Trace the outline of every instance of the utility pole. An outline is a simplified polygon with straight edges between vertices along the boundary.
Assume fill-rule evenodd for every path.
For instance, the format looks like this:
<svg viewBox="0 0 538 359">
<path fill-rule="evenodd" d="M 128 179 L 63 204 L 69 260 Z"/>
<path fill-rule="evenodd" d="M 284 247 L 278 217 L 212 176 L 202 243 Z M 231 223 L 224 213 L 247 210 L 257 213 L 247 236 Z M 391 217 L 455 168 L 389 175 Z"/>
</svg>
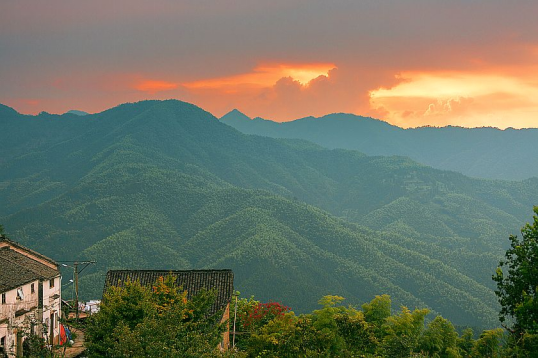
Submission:
<svg viewBox="0 0 538 359">
<path fill-rule="evenodd" d="M 78 278 L 79 274 L 91 264 L 95 264 L 97 262 L 93 260 L 88 260 L 90 261 L 61 261 L 64 262 L 69 262 L 73 263 L 73 267 L 62 263 L 62 266 L 67 267 L 73 268 L 74 272 L 75 297 L 76 303 L 76 321 L 80 320 L 79 319 L 79 293 Z M 79 271 L 79 265 L 80 265 L 84 266 Z"/>
<path fill-rule="evenodd" d="M 234 292 L 235 300 L 235 305 L 234 316 L 233 331 L 233 335 L 232 348 L 235 348 L 235 341 L 236 329 L 236 325 L 237 311 L 238 297 L 240 294 L 239 290 Z"/>
<path fill-rule="evenodd" d="M 78 262 L 75 262 L 74 265 L 75 288 L 76 302 L 76 320 L 78 323 L 79 317 L 79 297 L 78 278 Z"/>
</svg>

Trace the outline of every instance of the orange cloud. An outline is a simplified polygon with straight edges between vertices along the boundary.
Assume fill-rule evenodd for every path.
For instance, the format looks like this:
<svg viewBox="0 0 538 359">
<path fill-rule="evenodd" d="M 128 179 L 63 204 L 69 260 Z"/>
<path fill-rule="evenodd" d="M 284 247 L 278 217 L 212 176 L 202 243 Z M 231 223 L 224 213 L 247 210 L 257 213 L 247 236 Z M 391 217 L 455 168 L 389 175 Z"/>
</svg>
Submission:
<svg viewBox="0 0 538 359">
<path fill-rule="evenodd" d="M 34 114 L 38 113 L 42 110 L 39 106 L 43 105 L 41 99 L 30 98 L 9 98 L 5 103 L 19 111 L 23 111 L 23 113 Z M 4 103 L 4 102 L 0 101 L 0 103 Z"/>
<path fill-rule="evenodd" d="M 469 127 L 492 126 L 501 128 L 514 127 L 537 127 L 536 108 L 538 108 L 538 84 L 528 80 L 528 75 L 534 73 L 535 69 L 527 68 L 526 76 L 520 76 L 519 71 L 489 72 L 408 72 L 400 75 L 407 80 L 391 88 L 382 88 L 371 92 L 371 106 L 384 108 L 387 112 L 385 119 L 394 124 L 404 127 L 415 127 L 428 124 L 437 126 L 454 125 Z"/>
<path fill-rule="evenodd" d="M 41 102 L 40 100 L 36 99 L 22 99 L 21 101 L 25 104 L 29 106 L 34 106 L 32 107 L 38 106 Z"/>
<path fill-rule="evenodd" d="M 178 84 L 170 82 L 165 81 L 153 80 L 144 80 L 138 83 L 133 87 L 137 90 L 151 94 L 155 94 L 159 92 L 173 90 L 177 88 Z"/>
<path fill-rule="evenodd" d="M 258 66 L 248 73 L 225 77 L 214 78 L 184 83 L 182 85 L 190 89 L 228 89 L 228 91 L 233 88 L 260 88 L 273 86 L 280 78 L 290 77 L 297 81 L 303 85 L 308 85 L 309 82 L 320 76 L 326 76 L 330 70 L 336 68 L 336 65 L 329 63 L 311 63 L 307 64 L 263 64 Z"/>
<path fill-rule="evenodd" d="M 326 64 L 264 65 L 256 67 L 256 71 L 245 74 L 182 84 L 186 92 L 182 99 L 193 102 L 220 117 L 235 107 L 251 117 L 257 116 L 281 122 L 308 116 L 321 116 L 336 112 L 346 112 L 379 117 L 383 113 L 382 109 L 370 109 L 369 91 L 381 86 L 390 87 L 401 81 L 395 78 L 392 71 L 372 71 L 372 69 L 357 69 L 345 64 L 341 67 L 331 63 Z"/>
</svg>

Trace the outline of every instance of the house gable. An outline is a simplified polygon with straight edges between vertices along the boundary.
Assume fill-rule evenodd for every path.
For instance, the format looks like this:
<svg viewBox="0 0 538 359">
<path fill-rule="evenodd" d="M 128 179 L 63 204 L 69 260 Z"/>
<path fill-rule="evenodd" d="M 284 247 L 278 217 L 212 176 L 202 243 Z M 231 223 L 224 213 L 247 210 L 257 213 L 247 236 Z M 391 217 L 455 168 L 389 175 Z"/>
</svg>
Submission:
<svg viewBox="0 0 538 359">
<path fill-rule="evenodd" d="M 0 247 L 0 266 L 2 269 L 0 272 L 0 292 L 4 292 L 12 289 L 35 280 L 43 280 L 53 278 L 59 276 L 60 273 L 57 267 L 53 269 L 49 266 L 26 256 L 17 251 L 13 250 L 12 247 L 3 246 L 5 247 Z"/>
<path fill-rule="evenodd" d="M 58 269 L 58 263 L 51 259 L 45 256 L 18 243 L 11 240 L 4 235 L 0 235 L 0 249 L 6 248 L 10 249 L 36 261 L 53 269 Z"/>
</svg>

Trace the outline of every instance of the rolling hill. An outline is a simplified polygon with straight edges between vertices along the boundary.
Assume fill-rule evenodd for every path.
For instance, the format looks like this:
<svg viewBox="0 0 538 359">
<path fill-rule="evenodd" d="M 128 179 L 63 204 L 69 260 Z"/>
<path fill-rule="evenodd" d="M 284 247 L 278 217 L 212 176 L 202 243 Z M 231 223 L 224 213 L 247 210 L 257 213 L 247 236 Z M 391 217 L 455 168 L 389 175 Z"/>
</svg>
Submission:
<svg viewBox="0 0 538 359">
<path fill-rule="evenodd" d="M 236 109 L 221 117 L 221 121 L 245 133 L 278 138 L 294 138 L 307 140 L 328 148 L 339 148 L 357 150 L 369 155 L 378 155 L 389 156 L 394 155 L 407 156 L 418 162 L 440 169 L 456 171 L 472 177 L 495 179 L 520 180 L 538 176 L 538 137 L 538 128 L 501 130 L 494 128 L 466 128 L 450 126 L 440 128 L 426 127 L 403 129 L 372 118 L 340 113 L 327 115 L 319 118 L 309 117 L 283 123 L 279 123 L 259 118 L 251 119 Z"/>
<path fill-rule="evenodd" d="M 73 114 L 24 116 L 6 107 L 0 108 L 0 129 L 7 141 L 0 142 L 0 218 L 11 237 L 60 261 L 87 258 L 99 261 L 80 281 L 85 298 L 100 296 L 106 270 L 113 268 L 232 268 L 236 274 L 236 287 L 245 295 L 253 294 L 263 300 L 281 300 L 299 312 L 311 310 L 323 294 L 340 294 L 356 305 L 370 300 L 376 294 L 389 293 L 397 304 L 429 307 L 460 325 L 493 325 L 496 321 L 497 306 L 490 279 L 510 233 L 515 233 L 530 215 L 538 192 L 538 179 L 515 182 L 472 179 L 454 172 L 436 170 L 402 157 L 373 157 L 351 150 L 329 150 L 306 141 L 269 138 L 242 134 L 196 106 L 177 101 L 144 101 L 81 117 Z"/>
</svg>

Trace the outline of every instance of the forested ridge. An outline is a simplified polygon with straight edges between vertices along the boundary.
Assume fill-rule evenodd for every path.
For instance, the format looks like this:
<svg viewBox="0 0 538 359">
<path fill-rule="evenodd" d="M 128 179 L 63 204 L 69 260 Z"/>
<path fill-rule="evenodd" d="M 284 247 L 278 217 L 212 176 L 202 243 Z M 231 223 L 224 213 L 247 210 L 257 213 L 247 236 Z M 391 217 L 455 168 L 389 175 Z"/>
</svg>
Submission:
<svg viewBox="0 0 538 359">
<path fill-rule="evenodd" d="M 81 292 L 87 299 L 101 296 L 105 271 L 114 268 L 157 268 L 162 269 L 233 268 L 238 290 L 261 299 L 282 301 L 299 313 L 313 310 L 319 298 L 330 293 L 345 296 L 350 304 L 361 304 L 380 294 L 389 294 L 396 305 L 427 307 L 458 325 L 491 326 L 496 324 L 498 309 L 491 276 L 507 245 L 507 234 L 516 233 L 532 211 L 538 191 L 538 178 L 518 182 L 473 179 L 454 172 L 436 170 L 403 157 L 371 157 L 352 150 L 329 150 L 305 141 L 276 139 L 242 134 L 196 106 L 177 101 L 147 101 L 125 104 L 97 114 L 81 117 L 74 114 L 26 116 L 0 105 L 0 131 L 5 140 L 0 142 L 0 220 L 10 237 L 57 260 L 98 259 L 98 263 L 81 278 Z"/>
<path fill-rule="evenodd" d="M 220 119 L 244 133 L 280 138 L 294 138 L 308 140 L 328 148 L 340 148 L 356 150 L 372 155 L 403 155 L 436 168 L 456 171 L 472 177 L 514 180 L 521 180 L 538 176 L 538 158 L 534 155 L 538 150 L 538 128 L 520 129 L 508 128 L 504 130 L 489 127 L 475 128 L 465 128 L 456 126 L 436 127 L 424 127 L 404 129 L 373 118 L 341 113 L 330 114 L 322 117 L 308 117 L 280 123 L 258 118 L 251 119 L 237 110 L 233 110 Z"/>
</svg>

